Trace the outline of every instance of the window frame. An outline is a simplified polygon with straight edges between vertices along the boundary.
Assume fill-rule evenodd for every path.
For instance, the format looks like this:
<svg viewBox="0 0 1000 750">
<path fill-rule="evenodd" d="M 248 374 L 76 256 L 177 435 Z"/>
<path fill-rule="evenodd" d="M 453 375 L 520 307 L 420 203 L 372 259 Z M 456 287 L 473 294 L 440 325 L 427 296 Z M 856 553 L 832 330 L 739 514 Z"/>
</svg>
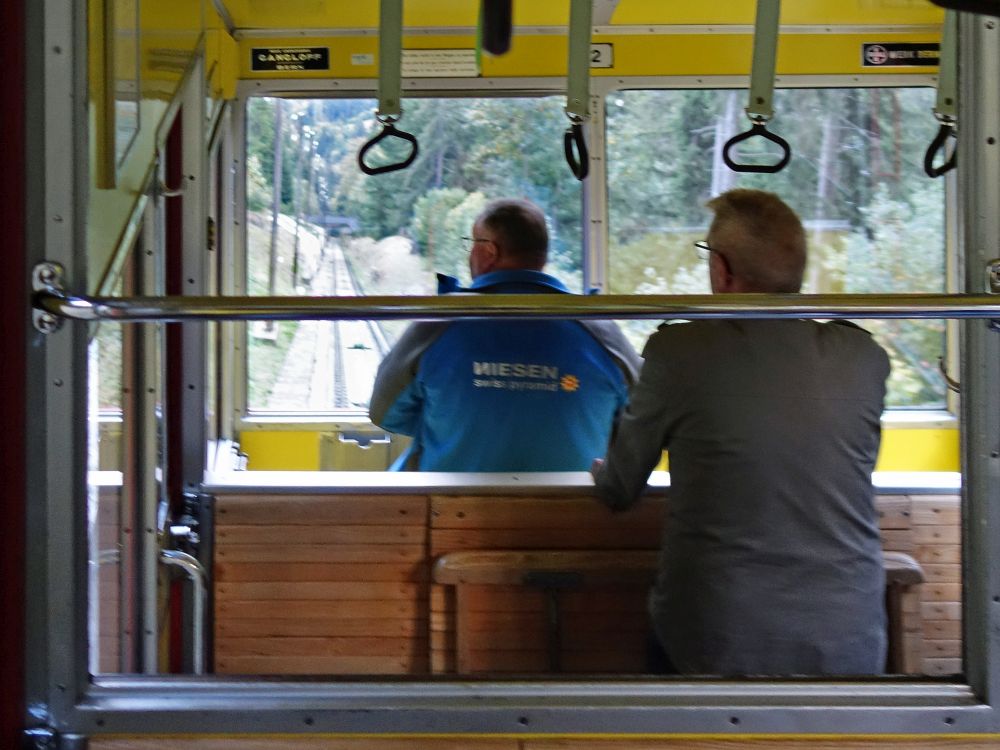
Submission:
<svg viewBox="0 0 1000 750">
<path fill-rule="evenodd" d="M 746 89 L 745 76 L 700 76 L 654 77 L 635 76 L 591 79 L 590 120 L 587 124 L 587 145 L 592 156 L 590 176 L 582 185 L 584 226 L 582 256 L 583 288 L 606 292 L 610 271 L 606 137 L 606 101 L 613 92 L 640 89 Z M 232 371 L 222 378 L 223 401 L 231 406 L 231 435 L 257 430 L 312 430 L 330 432 L 371 425 L 365 414 L 350 410 L 327 412 L 296 411 L 287 413 L 249 410 L 248 397 L 248 347 L 238 342 L 246 342 L 247 323 L 232 323 Z M 246 115 L 248 98 L 267 96 L 294 98 L 376 98 L 372 82 L 354 79 L 336 80 L 328 90 L 319 91 L 309 80 L 264 81 L 247 79 L 238 83 L 230 129 L 232 154 L 246 153 Z M 550 96 L 564 93 L 564 80 L 559 78 L 506 78 L 489 80 L 489 90 L 469 91 L 472 85 L 482 86 L 482 80 L 443 79 L 407 81 L 407 91 L 427 97 L 482 98 L 488 96 Z M 853 88 L 934 87 L 936 75 L 865 75 L 863 80 L 847 75 L 810 75 L 778 76 L 776 86 L 784 88 Z M 886 409 L 882 416 L 884 426 L 928 426 L 945 427 L 957 425 L 958 398 L 947 390 L 944 408 L 912 408 Z M 945 221 L 945 291 L 957 290 L 957 208 L 952 181 L 946 188 Z M 233 235 L 230 260 L 224 266 L 233 269 L 233 276 L 222 289 L 223 294 L 246 295 L 246 221 L 241 220 Z M 954 376 L 958 371 L 957 329 L 954 322 L 947 323 L 942 354 L 946 370 Z M 246 180 L 234 180 L 233 215 L 246 217 Z"/>
<path fill-rule="evenodd" d="M 1000 534 L 1000 504 L 990 501 L 1000 487 L 1000 427 L 992 417 L 1000 412 L 1000 342 L 984 321 L 973 321 L 964 331 L 965 356 L 963 414 L 967 422 L 964 504 L 967 684 L 889 678 L 870 681 L 783 681 L 757 682 L 629 680 L 624 691 L 621 680 L 514 682 L 342 680 L 319 683 L 300 680 L 114 676 L 91 679 L 87 676 L 85 494 L 86 326 L 70 324 L 28 352 L 28 367 L 40 375 L 29 386 L 29 410 L 43 417 L 28 438 L 29 460 L 27 489 L 29 528 L 38 533 L 29 549 L 27 627 L 27 703 L 66 738 L 106 734 L 255 733 L 576 735 L 781 734 L 949 735 L 1000 732 Z M 47 259 L 63 263 L 72 285 L 85 278 L 83 221 L 87 196 L 85 108 L 79 107 L 75 92 L 83 91 L 85 35 L 84 7 L 73 0 L 45 0 L 44 64 L 30 74 L 27 89 L 33 105 L 44 112 L 44 189 L 28 195 L 37 216 L 60 216 L 59 223 L 48 222 L 40 246 Z M 966 289 L 980 291 L 986 252 L 1000 241 L 1000 156 L 995 149 L 960 149 L 967 254 Z M 961 101 L 978 103 L 978 112 L 966 106 L 963 143 L 988 143 L 1000 119 L 1000 31 L 970 17 L 961 23 L 969 45 L 961 51 L 963 69 L 980 73 L 963 79 Z"/>
</svg>

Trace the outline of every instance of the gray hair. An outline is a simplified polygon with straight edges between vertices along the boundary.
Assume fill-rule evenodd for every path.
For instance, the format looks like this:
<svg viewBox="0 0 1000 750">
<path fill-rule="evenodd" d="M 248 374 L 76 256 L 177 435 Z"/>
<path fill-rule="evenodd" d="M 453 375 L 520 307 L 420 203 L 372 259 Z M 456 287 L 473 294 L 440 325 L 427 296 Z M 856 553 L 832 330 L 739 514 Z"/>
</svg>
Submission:
<svg viewBox="0 0 1000 750">
<path fill-rule="evenodd" d="M 716 213 L 710 231 L 729 265 L 732 273 L 756 291 L 768 293 L 798 292 L 801 288 L 807 257 L 805 231 L 799 218 L 794 211 L 775 194 L 759 190 L 733 189 L 713 198 L 706 205 Z"/>
</svg>

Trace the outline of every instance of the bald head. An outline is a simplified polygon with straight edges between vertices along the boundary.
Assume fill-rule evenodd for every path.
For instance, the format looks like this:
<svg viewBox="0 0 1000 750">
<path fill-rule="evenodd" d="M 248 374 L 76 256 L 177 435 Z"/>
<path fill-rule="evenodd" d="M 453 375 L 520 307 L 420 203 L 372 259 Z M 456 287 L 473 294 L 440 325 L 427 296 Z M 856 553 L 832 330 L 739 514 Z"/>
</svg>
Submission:
<svg viewBox="0 0 1000 750">
<path fill-rule="evenodd" d="M 707 236 L 708 244 L 720 258 L 712 258 L 713 289 L 717 291 L 734 291 L 776 293 L 798 292 L 801 287 L 806 261 L 806 243 L 804 229 L 797 215 L 775 194 L 759 190 L 735 189 L 726 192 L 710 200 L 707 205 L 715 214 Z"/>
</svg>

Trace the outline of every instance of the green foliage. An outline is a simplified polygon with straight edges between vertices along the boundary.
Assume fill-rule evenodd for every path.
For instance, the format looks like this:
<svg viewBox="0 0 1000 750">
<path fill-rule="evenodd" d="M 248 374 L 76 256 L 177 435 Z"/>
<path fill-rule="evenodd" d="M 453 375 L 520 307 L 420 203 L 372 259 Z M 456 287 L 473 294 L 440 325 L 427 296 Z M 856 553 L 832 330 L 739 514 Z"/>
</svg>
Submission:
<svg viewBox="0 0 1000 750">
<path fill-rule="evenodd" d="M 922 174 L 922 157 L 937 128 L 931 113 L 933 90 L 914 89 L 778 89 L 769 129 L 788 140 L 794 157 L 781 174 L 736 174 L 721 164 L 721 144 L 750 125 L 743 114 L 744 90 L 635 90 L 609 95 L 606 124 L 611 291 L 617 293 L 695 293 L 707 291 L 706 270 L 696 259 L 690 243 L 703 237 L 710 215 L 703 205 L 712 195 L 733 187 L 755 187 L 779 193 L 806 221 L 811 249 L 805 292 L 939 291 L 943 288 L 942 187 Z M 358 150 L 379 131 L 374 100 L 283 100 L 281 209 L 288 214 L 324 215 L 358 222 L 356 236 L 370 238 L 370 256 L 360 262 L 378 266 L 380 277 L 366 282 L 385 289 L 405 288 L 414 275 L 421 289 L 434 271 L 467 277 L 467 247 L 461 240 L 486 200 L 519 196 L 536 202 L 548 216 L 551 240 L 549 269 L 577 290 L 582 287 L 582 189 L 565 164 L 561 141 L 566 125 L 562 96 L 507 98 L 407 99 L 399 127 L 418 136 L 421 153 L 409 169 L 366 177 L 357 167 Z M 894 359 L 891 403 L 924 406 L 941 402 L 944 390 L 936 371 L 943 327 L 933 322 L 900 322 L 871 325 Z M 247 114 L 247 196 L 251 210 L 269 214 L 274 173 L 274 141 L 277 99 L 250 99 Z M 750 139 L 733 155 L 743 161 L 775 158 L 773 148 L 760 139 Z M 381 240 L 396 236 L 409 237 L 422 264 L 419 271 Z M 367 156 L 370 163 L 399 161 L 410 147 L 391 141 Z M 636 321 L 626 326 L 639 345 L 651 324 Z M 262 273 L 251 256 L 250 271 L 255 280 Z"/>
</svg>

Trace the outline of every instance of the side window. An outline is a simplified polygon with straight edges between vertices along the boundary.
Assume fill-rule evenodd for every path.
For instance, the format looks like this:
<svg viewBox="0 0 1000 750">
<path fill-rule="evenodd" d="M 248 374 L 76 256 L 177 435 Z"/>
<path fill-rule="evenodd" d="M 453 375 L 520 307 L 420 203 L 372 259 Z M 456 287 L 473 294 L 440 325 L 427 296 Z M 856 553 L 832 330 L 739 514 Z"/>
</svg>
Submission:
<svg viewBox="0 0 1000 750">
<path fill-rule="evenodd" d="M 469 234 L 473 219 L 489 199 L 523 196 L 538 204 L 549 218 L 550 248 L 548 269 L 576 291 L 582 288 L 581 186 L 563 165 L 564 99 L 557 97 L 524 98 L 408 100 L 401 128 L 418 136 L 419 158 L 404 172 L 368 177 L 357 169 L 357 151 L 380 127 L 374 118 L 375 100 L 288 100 L 258 97 L 248 101 L 246 122 L 248 291 L 260 295 L 423 295 L 436 293 L 436 273 L 448 274 L 468 283 L 467 249 L 462 237 Z M 260 322 L 248 327 L 247 407 L 250 413 L 365 413 L 377 365 L 406 326 L 406 321 L 291 322 Z M 366 160 L 377 165 L 402 158 L 375 150 Z"/>
<path fill-rule="evenodd" d="M 721 160 L 722 145 L 748 125 L 742 109 L 744 92 L 721 90 L 652 90 L 614 92 L 607 101 L 610 291 L 622 294 L 708 293 L 707 269 L 696 255 L 691 243 L 704 237 L 710 213 L 703 206 L 710 197 L 736 186 L 776 191 L 804 219 L 810 250 L 804 293 L 866 293 L 943 292 L 945 288 L 943 183 L 925 176 L 921 159 L 938 126 L 931 115 L 934 93 L 931 89 L 874 89 L 804 89 L 776 91 L 775 117 L 769 127 L 791 143 L 794 158 L 783 171 L 775 175 L 734 173 Z M 937 363 L 944 352 L 944 320 L 871 320 L 862 322 L 889 352 L 893 366 L 887 403 L 894 408 L 944 408 L 946 388 Z M 638 346 L 655 325 L 648 321 L 629 321 L 626 326 Z M 751 139 L 744 154 L 760 146 L 762 139 Z"/>
</svg>

